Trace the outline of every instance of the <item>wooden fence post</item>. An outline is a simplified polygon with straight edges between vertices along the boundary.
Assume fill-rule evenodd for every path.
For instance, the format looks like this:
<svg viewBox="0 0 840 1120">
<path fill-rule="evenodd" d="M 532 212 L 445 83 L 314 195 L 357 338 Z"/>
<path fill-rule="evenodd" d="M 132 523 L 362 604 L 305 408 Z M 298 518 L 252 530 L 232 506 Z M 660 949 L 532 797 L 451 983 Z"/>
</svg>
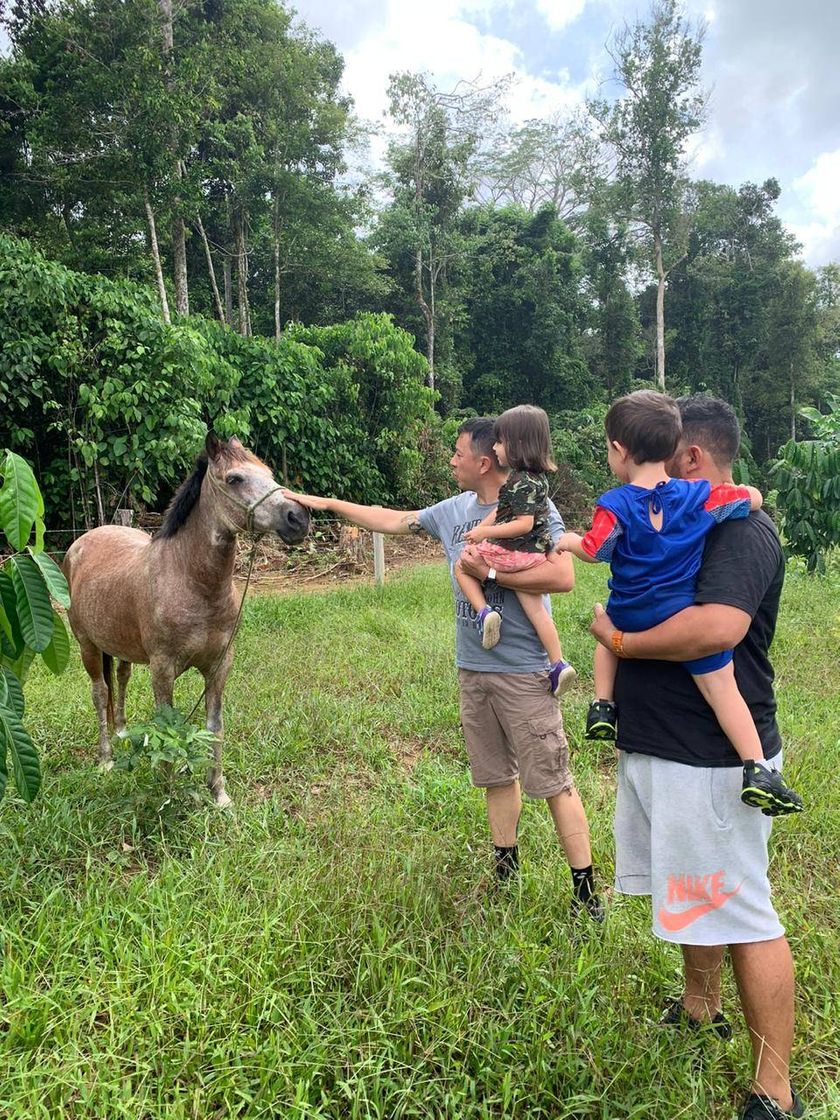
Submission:
<svg viewBox="0 0 840 1120">
<path fill-rule="evenodd" d="M 381 585 L 385 583 L 384 534 L 377 532 L 373 532 L 374 573 L 375 577 L 375 585 Z"/>
</svg>

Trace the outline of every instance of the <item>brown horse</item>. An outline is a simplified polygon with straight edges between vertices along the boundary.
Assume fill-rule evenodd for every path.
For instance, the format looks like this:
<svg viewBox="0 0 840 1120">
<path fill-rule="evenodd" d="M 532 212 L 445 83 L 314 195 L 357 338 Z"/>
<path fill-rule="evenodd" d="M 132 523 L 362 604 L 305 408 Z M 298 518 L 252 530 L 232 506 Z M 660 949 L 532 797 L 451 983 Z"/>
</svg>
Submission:
<svg viewBox="0 0 840 1120">
<path fill-rule="evenodd" d="M 218 806 L 230 805 L 220 761 L 223 735 L 222 694 L 233 656 L 230 642 L 238 612 L 238 598 L 233 589 L 236 536 L 240 531 L 275 532 L 288 544 L 302 540 L 309 529 L 309 515 L 301 506 L 285 497 L 268 467 L 234 439 L 224 443 L 210 433 L 193 474 L 178 489 L 154 538 L 137 529 L 105 525 L 86 533 L 72 544 L 62 565 L 71 591 L 70 623 L 81 649 L 82 660 L 92 682 L 92 695 L 99 722 L 99 762 L 108 769 L 112 765 L 109 732 L 109 709 L 118 731 L 125 727 L 125 692 L 133 663 L 149 663 L 156 705 L 171 704 L 174 680 L 190 667 L 198 668 L 205 680 L 206 727 L 215 734 L 214 761 L 207 780 Z M 112 659 L 118 659 L 116 709 L 111 704 Z"/>
</svg>

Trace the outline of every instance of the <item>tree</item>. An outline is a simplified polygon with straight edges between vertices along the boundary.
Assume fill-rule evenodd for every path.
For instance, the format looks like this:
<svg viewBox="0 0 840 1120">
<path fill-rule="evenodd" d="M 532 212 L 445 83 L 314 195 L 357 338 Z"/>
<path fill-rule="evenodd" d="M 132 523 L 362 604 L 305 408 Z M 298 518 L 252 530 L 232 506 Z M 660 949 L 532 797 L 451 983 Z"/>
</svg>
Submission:
<svg viewBox="0 0 840 1120">
<path fill-rule="evenodd" d="M 391 143 L 389 157 L 394 195 L 391 228 L 399 228 L 411 254 L 414 298 L 424 321 L 430 388 L 435 386 L 435 353 L 439 314 L 439 292 L 445 281 L 447 270 L 458 251 L 454 234 L 459 208 L 472 191 L 476 177 L 475 158 L 482 135 L 492 125 L 500 110 L 500 96 L 508 82 L 497 82 L 486 88 L 461 81 L 450 93 L 437 90 L 425 74 L 402 73 L 391 76 L 388 92 L 392 119 L 408 132 L 404 141 Z"/>
<path fill-rule="evenodd" d="M 601 128 L 602 137 L 614 153 L 619 212 L 643 232 L 656 282 L 656 379 L 662 392 L 665 388 L 665 337 L 664 304 L 666 283 L 673 268 L 685 255 L 689 227 L 688 184 L 683 172 L 688 138 L 703 124 L 707 96 L 698 90 L 703 30 L 684 19 L 677 0 L 654 0 L 649 21 L 628 25 L 616 36 L 609 53 L 615 65 L 615 79 L 623 86 L 623 95 L 611 104 L 604 100 L 593 101 L 589 109 Z"/>
</svg>

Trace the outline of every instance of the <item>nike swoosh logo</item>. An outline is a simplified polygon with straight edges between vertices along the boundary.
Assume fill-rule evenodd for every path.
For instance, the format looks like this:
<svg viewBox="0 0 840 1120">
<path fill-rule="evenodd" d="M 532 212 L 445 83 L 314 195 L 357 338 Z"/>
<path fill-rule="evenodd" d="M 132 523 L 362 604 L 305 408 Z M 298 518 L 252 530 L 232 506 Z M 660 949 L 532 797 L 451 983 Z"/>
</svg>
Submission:
<svg viewBox="0 0 840 1120">
<path fill-rule="evenodd" d="M 684 929 L 706 914 L 721 907 L 740 890 L 740 885 L 730 892 L 723 892 L 710 901 L 698 904 L 678 913 L 673 913 L 661 907 L 659 913 L 659 921 L 663 928 L 670 932 L 677 932 Z"/>
</svg>

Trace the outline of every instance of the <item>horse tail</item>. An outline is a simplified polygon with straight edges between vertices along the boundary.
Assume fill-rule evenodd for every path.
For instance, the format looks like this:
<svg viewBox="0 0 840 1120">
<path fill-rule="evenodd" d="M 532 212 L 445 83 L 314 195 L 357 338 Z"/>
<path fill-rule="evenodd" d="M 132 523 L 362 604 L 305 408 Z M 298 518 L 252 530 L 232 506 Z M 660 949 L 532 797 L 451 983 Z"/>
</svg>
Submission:
<svg viewBox="0 0 840 1120">
<path fill-rule="evenodd" d="M 115 716 L 113 698 L 113 657 L 103 651 L 102 655 L 103 669 L 103 676 L 107 689 L 107 714 L 108 726 L 112 731 L 115 726 Z"/>
</svg>

